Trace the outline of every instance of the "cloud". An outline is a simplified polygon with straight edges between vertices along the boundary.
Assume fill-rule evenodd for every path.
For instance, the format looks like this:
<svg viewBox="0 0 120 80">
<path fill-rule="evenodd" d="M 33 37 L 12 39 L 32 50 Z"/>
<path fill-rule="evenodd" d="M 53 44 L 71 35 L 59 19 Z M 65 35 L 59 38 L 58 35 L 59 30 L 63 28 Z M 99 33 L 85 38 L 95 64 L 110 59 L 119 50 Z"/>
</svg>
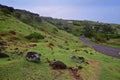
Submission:
<svg viewBox="0 0 120 80">
<path fill-rule="evenodd" d="M 48 16 L 56 18 L 70 19 L 87 20 L 92 20 L 106 22 L 120 23 L 120 17 L 119 19 L 120 11 L 120 1 L 118 0 L 113 0 L 115 1 L 111 0 L 73 0 L 75 1 L 71 0 L 0 0 L 0 3 L 2 3 L 6 5 L 12 6 L 19 9 L 25 9 L 30 11 L 33 12 L 40 14 L 42 16 Z"/>
<path fill-rule="evenodd" d="M 92 20 L 106 22 L 111 22 L 109 23 L 114 22 L 112 23 L 117 22 L 118 22 L 118 16 L 120 13 L 120 11 L 117 11 L 120 9 L 117 7 L 101 7 L 85 6 L 74 7 L 70 6 L 72 7 L 58 6 L 38 6 L 33 8 L 29 8 L 26 10 L 29 10 L 33 12 L 38 13 L 42 16 L 47 16 L 56 18 L 71 19 L 86 20 Z"/>
<path fill-rule="evenodd" d="M 59 6 L 38 6 L 40 7 L 35 7 L 31 9 L 28 10 L 38 13 L 43 16 L 47 16 L 56 17 L 63 17 L 64 16 L 65 18 L 66 14 L 67 16 L 69 12 L 69 15 L 72 10 L 73 12 L 73 9 L 63 7 Z"/>
</svg>

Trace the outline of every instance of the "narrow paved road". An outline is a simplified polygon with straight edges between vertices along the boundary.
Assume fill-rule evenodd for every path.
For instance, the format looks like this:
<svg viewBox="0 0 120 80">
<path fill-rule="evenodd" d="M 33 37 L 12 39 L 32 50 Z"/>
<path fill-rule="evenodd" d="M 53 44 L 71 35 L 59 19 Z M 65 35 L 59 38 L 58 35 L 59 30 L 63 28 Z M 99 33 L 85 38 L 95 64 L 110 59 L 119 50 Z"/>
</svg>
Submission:
<svg viewBox="0 0 120 80">
<path fill-rule="evenodd" d="M 95 43 L 90 41 L 84 37 L 82 36 L 80 37 L 81 41 L 82 41 L 86 44 L 89 45 L 95 49 L 95 50 L 104 54 L 107 55 L 118 58 L 120 59 L 120 54 L 117 54 L 120 52 L 120 48 L 114 48 L 106 46 L 105 46 L 98 44 Z"/>
</svg>

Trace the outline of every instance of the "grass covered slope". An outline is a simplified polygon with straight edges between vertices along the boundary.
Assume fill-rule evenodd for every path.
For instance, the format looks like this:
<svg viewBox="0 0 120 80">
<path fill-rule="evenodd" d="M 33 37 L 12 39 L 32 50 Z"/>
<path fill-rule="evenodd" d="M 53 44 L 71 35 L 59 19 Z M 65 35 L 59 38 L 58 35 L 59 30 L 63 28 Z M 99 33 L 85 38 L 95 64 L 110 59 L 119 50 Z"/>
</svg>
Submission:
<svg viewBox="0 0 120 80">
<path fill-rule="evenodd" d="M 105 45 L 114 47 L 119 48 L 120 44 L 119 45 L 120 36 L 119 32 L 120 26 L 119 24 L 112 24 L 97 22 L 93 21 L 89 21 L 83 20 L 85 21 L 75 20 L 69 20 L 57 19 L 49 17 L 42 17 L 42 19 L 54 25 L 60 29 L 61 29 L 70 33 L 74 35 L 80 37 L 78 36 L 84 35 L 93 41 L 94 42 L 103 44 L 102 43 Z M 116 43 L 117 41 L 117 45 Z"/>
<path fill-rule="evenodd" d="M 0 80 L 79 80 L 77 79 L 86 80 L 119 80 L 120 78 L 119 74 L 120 72 L 120 68 L 119 70 L 120 64 L 119 65 L 120 59 L 113 58 L 99 53 L 95 51 L 90 47 L 82 43 L 79 39 L 79 38 L 72 35 L 62 30 L 60 30 L 55 26 L 43 20 L 37 27 L 26 24 L 17 19 L 10 14 L 8 15 L 2 14 L 2 11 L 0 11 L 1 14 L 0 19 L 0 41 L 5 41 L 7 45 L 5 45 L 6 49 L 1 51 L 0 54 L 5 53 L 9 55 L 11 57 L 7 58 L 0 58 Z M 52 69 L 52 68 L 48 63 L 46 59 L 47 58 L 51 61 L 61 61 L 66 64 L 68 68 L 74 68 L 78 70 L 76 72 L 71 70 L 72 69 L 59 70 L 61 69 L 56 70 Z M 25 58 L 25 56 L 29 51 L 33 51 L 38 53 L 42 55 L 40 63 L 28 62 Z M 44 39 L 40 39 L 36 41 L 32 41 L 28 39 L 25 38 L 25 36 L 30 34 L 36 32 L 46 37 Z M 84 58 L 86 62 L 80 62 L 82 61 L 76 59 L 72 59 L 73 56 L 77 56 L 82 57 Z M 79 65 L 83 69 L 77 69 Z M 50 44 L 52 44 L 51 48 Z M 22 54 L 18 53 L 22 52 Z M 18 50 L 15 49 L 18 48 Z"/>
</svg>

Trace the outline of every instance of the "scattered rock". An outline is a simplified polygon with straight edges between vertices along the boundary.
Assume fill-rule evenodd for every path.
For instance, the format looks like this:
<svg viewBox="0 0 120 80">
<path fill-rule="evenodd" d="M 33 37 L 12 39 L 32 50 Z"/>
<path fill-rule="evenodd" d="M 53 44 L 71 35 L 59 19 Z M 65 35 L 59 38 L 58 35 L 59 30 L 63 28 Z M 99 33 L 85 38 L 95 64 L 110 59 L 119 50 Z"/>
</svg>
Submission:
<svg viewBox="0 0 120 80">
<path fill-rule="evenodd" d="M 23 52 L 19 52 L 18 55 L 23 55 Z"/>
<path fill-rule="evenodd" d="M 28 52 L 26 56 L 26 59 L 29 61 L 36 62 L 40 62 L 40 56 L 42 55 L 35 52 Z"/>
<path fill-rule="evenodd" d="M 7 35 L 6 33 L 1 33 L 0 36 L 3 37 Z"/>
<path fill-rule="evenodd" d="M 66 50 L 69 50 L 69 48 L 66 48 Z"/>
<path fill-rule="evenodd" d="M 84 57 L 76 56 L 72 56 L 71 59 L 76 61 L 77 62 L 86 62 L 85 58 Z"/>
<path fill-rule="evenodd" d="M 88 51 L 86 50 L 83 51 L 86 53 L 88 53 Z"/>
<path fill-rule="evenodd" d="M 93 53 L 89 53 L 92 55 L 93 55 Z"/>
<path fill-rule="evenodd" d="M 4 53 L 0 53 L 0 58 L 6 58 L 10 56 Z"/>
<path fill-rule="evenodd" d="M 16 48 L 13 50 L 18 50 L 20 48 Z"/>
<path fill-rule="evenodd" d="M 56 61 L 51 64 L 51 65 L 53 69 L 66 69 L 67 67 L 63 62 L 59 61 Z"/>
<path fill-rule="evenodd" d="M 76 49 L 75 52 L 80 52 L 80 50 Z"/>
<path fill-rule="evenodd" d="M 80 69 L 84 68 L 82 66 L 78 66 L 78 69 L 82 70 Z"/>
</svg>

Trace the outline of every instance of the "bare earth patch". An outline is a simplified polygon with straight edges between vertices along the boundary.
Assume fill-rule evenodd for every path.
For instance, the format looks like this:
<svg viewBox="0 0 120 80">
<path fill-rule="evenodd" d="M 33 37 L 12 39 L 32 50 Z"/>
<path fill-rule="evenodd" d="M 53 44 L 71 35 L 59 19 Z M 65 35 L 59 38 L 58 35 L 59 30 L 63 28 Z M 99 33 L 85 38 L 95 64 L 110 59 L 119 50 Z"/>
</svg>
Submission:
<svg viewBox="0 0 120 80">
<path fill-rule="evenodd" d="M 90 64 L 90 66 L 91 64 L 94 70 L 94 72 L 91 76 L 89 80 L 99 80 L 99 76 L 98 78 L 100 71 L 100 67 L 98 62 L 94 60 L 88 60 Z"/>
</svg>

